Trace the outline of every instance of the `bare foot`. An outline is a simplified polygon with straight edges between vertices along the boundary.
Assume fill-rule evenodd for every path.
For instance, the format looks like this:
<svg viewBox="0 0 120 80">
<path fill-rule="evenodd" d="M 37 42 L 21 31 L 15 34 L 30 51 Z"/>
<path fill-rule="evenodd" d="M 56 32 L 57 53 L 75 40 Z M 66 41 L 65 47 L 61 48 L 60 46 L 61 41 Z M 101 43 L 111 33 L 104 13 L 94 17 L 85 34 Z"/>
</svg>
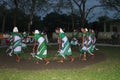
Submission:
<svg viewBox="0 0 120 80">
<path fill-rule="evenodd" d="M 93 55 L 92 55 L 92 59 L 93 61 L 95 56 Z"/>
<path fill-rule="evenodd" d="M 16 59 L 16 63 L 17 61 L 19 64 L 20 60 L 21 59 Z"/>
<path fill-rule="evenodd" d="M 37 64 L 39 64 L 38 60 L 36 63 Z"/>
<path fill-rule="evenodd" d="M 60 60 L 56 62 L 62 63 L 65 61 L 62 60 Z"/>
<path fill-rule="evenodd" d="M 16 57 L 16 62 L 20 62 L 20 57 Z"/>
<path fill-rule="evenodd" d="M 48 61 L 44 64 L 48 65 L 50 62 Z"/>
<path fill-rule="evenodd" d="M 73 58 L 69 61 L 72 62 L 74 61 L 74 58 Z"/>
<path fill-rule="evenodd" d="M 84 58 L 81 60 L 85 61 L 88 59 Z"/>
</svg>

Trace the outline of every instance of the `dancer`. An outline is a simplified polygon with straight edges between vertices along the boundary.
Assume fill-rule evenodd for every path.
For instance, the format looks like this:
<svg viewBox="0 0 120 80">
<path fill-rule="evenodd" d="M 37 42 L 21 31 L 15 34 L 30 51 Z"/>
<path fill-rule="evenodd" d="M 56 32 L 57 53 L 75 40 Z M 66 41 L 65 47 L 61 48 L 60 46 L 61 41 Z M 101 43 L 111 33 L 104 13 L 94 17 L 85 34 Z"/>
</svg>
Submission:
<svg viewBox="0 0 120 80">
<path fill-rule="evenodd" d="M 7 55 L 12 56 L 13 50 L 13 46 L 12 48 L 13 42 L 13 38 L 12 33 L 10 33 L 9 40 L 9 46 L 6 51 Z"/>
<path fill-rule="evenodd" d="M 71 43 L 73 45 L 79 45 L 78 40 L 77 40 L 79 32 L 75 29 L 74 30 L 72 34 L 72 38 Z"/>
<path fill-rule="evenodd" d="M 41 33 L 44 37 L 47 44 L 49 43 L 48 37 L 46 32 L 45 31 Z"/>
<path fill-rule="evenodd" d="M 89 31 L 90 35 L 92 39 L 92 45 L 93 43 L 92 50 L 92 51 L 96 50 L 100 50 L 97 48 L 96 47 L 96 38 L 94 30 L 90 28 Z"/>
<path fill-rule="evenodd" d="M 63 57 L 57 62 L 59 62 L 63 63 L 65 58 L 66 58 L 66 55 L 69 59 L 71 63 L 72 61 L 73 63 L 74 59 L 72 56 L 72 52 L 71 49 L 70 44 L 67 37 L 61 28 L 59 29 L 60 28 L 56 28 L 55 31 L 58 35 L 59 37 L 60 42 L 61 44 L 60 43 L 61 47 L 60 45 L 59 55 Z"/>
<path fill-rule="evenodd" d="M 95 55 L 92 53 L 92 40 L 90 36 L 90 34 L 87 29 L 88 28 L 82 28 L 84 27 L 81 28 L 82 34 L 82 49 L 80 49 L 80 52 L 83 53 L 83 60 L 86 61 L 87 60 L 86 55 L 86 53 L 88 53 L 93 56 Z"/>
<path fill-rule="evenodd" d="M 23 32 L 22 37 L 22 48 L 25 49 L 27 48 L 27 44 L 26 46 L 27 40 L 27 33 L 25 32 Z"/>
<path fill-rule="evenodd" d="M 37 54 L 35 56 L 37 59 L 36 64 L 39 64 L 39 60 L 44 60 L 46 65 L 50 63 L 49 62 L 46 58 L 47 56 L 47 47 L 46 42 L 44 38 L 39 32 L 38 30 L 35 30 L 34 37 L 35 40 L 33 49 L 33 53 L 35 53 L 36 44 L 38 41 Z"/>
<path fill-rule="evenodd" d="M 22 50 L 21 47 L 21 42 L 22 44 L 21 38 L 21 34 L 18 33 L 18 28 L 16 27 L 14 27 L 12 37 L 13 35 L 13 52 L 16 56 L 16 62 L 20 62 L 20 55 Z"/>
</svg>

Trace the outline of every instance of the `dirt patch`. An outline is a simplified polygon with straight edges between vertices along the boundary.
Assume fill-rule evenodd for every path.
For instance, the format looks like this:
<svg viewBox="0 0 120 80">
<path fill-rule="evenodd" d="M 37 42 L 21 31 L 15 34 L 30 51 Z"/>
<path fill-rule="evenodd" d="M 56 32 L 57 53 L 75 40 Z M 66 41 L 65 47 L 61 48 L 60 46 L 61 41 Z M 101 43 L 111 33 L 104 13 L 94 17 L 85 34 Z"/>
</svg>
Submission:
<svg viewBox="0 0 120 80">
<path fill-rule="evenodd" d="M 88 56 L 87 59 L 88 59 L 87 61 L 83 61 L 78 58 L 79 57 L 75 58 L 75 61 L 73 62 L 72 63 L 67 60 L 63 63 L 59 63 L 54 60 L 50 60 L 50 64 L 46 65 L 45 65 L 43 61 L 40 61 L 40 62 L 37 66 L 33 60 L 29 60 L 21 59 L 21 60 L 18 64 L 15 60 L 15 57 L 4 56 L 0 56 L 0 68 L 3 69 L 12 68 L 20 70 L 40 70 L 55 69 L 71 69 L 82 68 L 93 64 L 98 63 L 102 61 L 106 60 L 106 56 L 104 54 L 100 53 L 96 53 L 95 56 L 94 60 L 91 59 L 91 56 Z"/>
</svg>

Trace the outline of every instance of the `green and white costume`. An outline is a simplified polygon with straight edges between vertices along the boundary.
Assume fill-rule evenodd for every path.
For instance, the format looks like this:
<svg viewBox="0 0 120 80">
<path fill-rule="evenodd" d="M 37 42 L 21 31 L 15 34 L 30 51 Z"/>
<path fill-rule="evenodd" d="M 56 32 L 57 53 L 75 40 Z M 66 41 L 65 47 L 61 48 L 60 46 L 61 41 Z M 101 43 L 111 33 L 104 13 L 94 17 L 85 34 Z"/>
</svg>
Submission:
<svg viewBox="0 0 120 80">
<path fill-rule="evenodd" d="M 22 44 L 21 38 L 21 34 L 17 33 L 14 33 L 12 34 L 13 38 L 13 50 L 14 54 L 20 54 L 22 50 L 21 42 Z"/>
<path fill-rule="evenodd" d="M 74 45 L 78 45 L 78 40 L 77 39 L 79 32 L 73 32 L 72 37 L 73 35 L 73 39 L 71 40 L 71 44 Z"/>
<path fill-rule="evenodd" d="M 95 32 L 94 32 L 90 35 L 92 39 L 92 46 L 93 44 L 92 49 L 92 53 L 94 51 L 96 42 Z"/>
<path fill-rule="evenodd" d="M 27 48 L 26 42 L 27 34 L 25 31 L 22 35 L 22 48 L 25 49 Z"/>
<path fill-rule="evenodd" d="M 7 54 L 11 56 L 12 56 L 13 50 L 13 46 L 12 48 L 13 44 L 13 38 L 12 33 L 10 33 L 9 42 L 9 46 L 7 50 L 6 51 Z"/>
<path fill-rule="evenodd" d="M 87 31 L 84 33 L 82 33 L 82 37 L 84 37 L 84 41 L 82 45 L 83 45 L 82 49 L 79 51 L 82 53 L 86 52 L 91 54 L 92 56 L 92 39 L 89 32 Z M 87 45 L 87 41 L 88 43 L 88 48 Z"/>
<path fill-rule="evenodd" d="M 38 51 L 36 55 L 36 58 L 40 59 L 45 58 L 46 58 L 47 54 L 47 47 L 46 42 L 44 38 L 41 34 L 36 34 L 35 32 L 34 37 L 36 41 L 37 39 L 38 45 L 38 49 L 37 47 Z"/>
<path fill-rule="evenodd" d="M 60 29 L 60 33 L 58 35 L 62 40 L 62 46 L 59 52 L 59 56 L 60 55 L 65 58 L 66 54 L 67 56 L 72 55 L 72 53 L 71 49 L 70 44 L 67 37 L 63 31 L 61 30 L 63 29 Z"/>
</svg>

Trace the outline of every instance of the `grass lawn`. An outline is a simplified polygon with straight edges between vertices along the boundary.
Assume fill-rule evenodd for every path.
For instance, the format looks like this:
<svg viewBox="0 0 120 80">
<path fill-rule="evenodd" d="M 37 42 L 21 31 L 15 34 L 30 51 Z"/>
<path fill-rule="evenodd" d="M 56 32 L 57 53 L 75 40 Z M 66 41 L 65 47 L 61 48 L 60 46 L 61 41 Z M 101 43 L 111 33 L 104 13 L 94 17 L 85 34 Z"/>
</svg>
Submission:
<svg viewBox="0 0 120 80">
<path fill-rule="evenodd" d="M 105 61 L 95 64 L 82 68 L 78 69 L 67 70 L 63 69 L 64 70 L 59 69 L 55 70 L 28 70 L 30 71 L 26 70 L 9 69 L 0 69 L 0 80 L 120 80 L 120 76 L 119 78 L 120 72 L 120 47 L 101 47 L 99 46 L 100 51 L 96 51 L 96 53 L 99 53 L 100 52 L 106 55 L 107 57 L 107 59 Z M 49 54 L 48 52 L 49 59 L 52 58 L 53 54 L 57 53 L 56 52 L 55 48 L 56 49 L 57 49 L 56 46 L 49 46 L 49 51 L 48 49 Z M 79 55 L 77 51 L 75 51 L 74 56 Z M 4 49 L 2 49 L 1 52 L 4 53 Z M 25 55 L 21 55 L 25 58 L 27 57 Z M 2 55 L 4 54 L 0 54 Z"/>
</svg>

